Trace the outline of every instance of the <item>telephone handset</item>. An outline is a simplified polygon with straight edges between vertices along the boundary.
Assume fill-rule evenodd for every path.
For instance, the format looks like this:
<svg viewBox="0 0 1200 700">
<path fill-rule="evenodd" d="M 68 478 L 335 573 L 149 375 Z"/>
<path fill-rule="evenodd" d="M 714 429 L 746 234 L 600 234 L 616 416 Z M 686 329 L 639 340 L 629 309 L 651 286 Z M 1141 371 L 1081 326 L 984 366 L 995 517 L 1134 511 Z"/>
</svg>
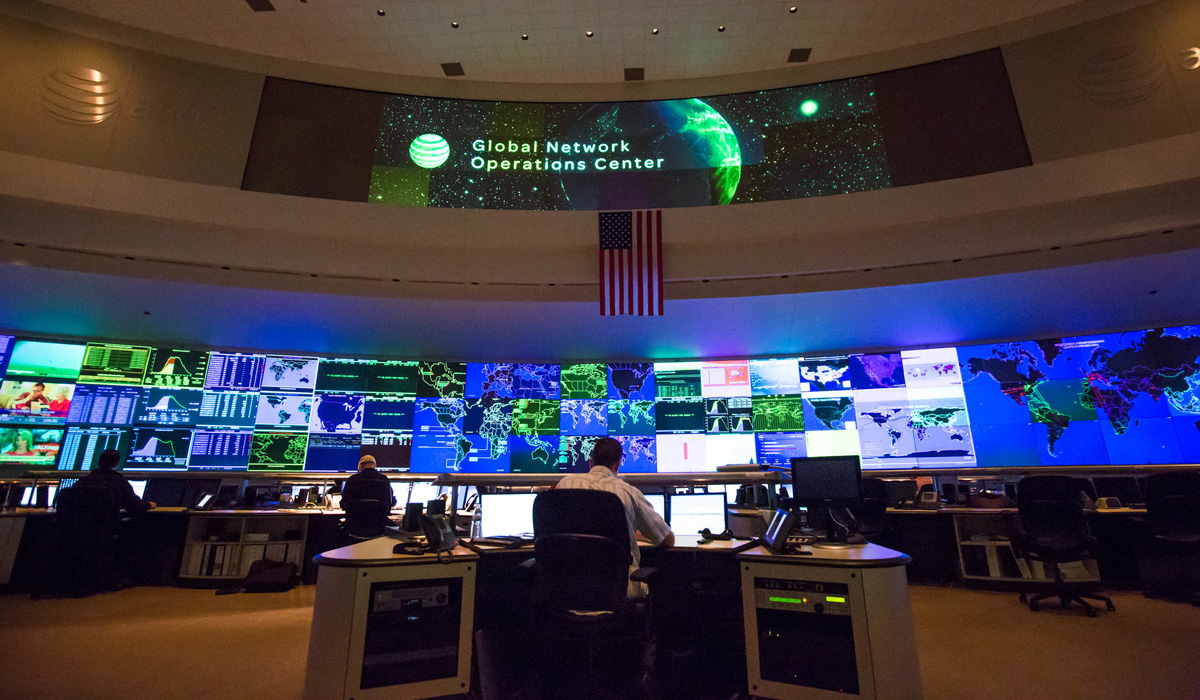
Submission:
<svg viewBox="0 0 1200 700">
<path fill-rule="evenodd" d="M 437 552 L 452 550 L 457 544 L 457 539 L 448 519 L 443 516 L 420 515 L 419 519 L 420 525 L 423 531 L 430 551 Z"/>
</svg>

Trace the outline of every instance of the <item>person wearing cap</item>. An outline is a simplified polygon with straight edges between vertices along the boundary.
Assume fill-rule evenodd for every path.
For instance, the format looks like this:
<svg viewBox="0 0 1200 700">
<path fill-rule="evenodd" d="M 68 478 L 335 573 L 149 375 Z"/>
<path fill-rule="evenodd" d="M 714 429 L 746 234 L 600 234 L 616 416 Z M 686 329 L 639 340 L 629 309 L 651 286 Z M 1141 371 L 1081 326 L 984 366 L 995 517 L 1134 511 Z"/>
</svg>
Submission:
<svg viewBox="0 0 1200 700">
<path fill-rule="evenodd" d="M 377 500 L 387 504 L 391 507 L 395 506 L 396 500 L 387 477 L 376 469 L 376 459 L 370 455 L 363 455 L 358 462 L 358 472 L 347 479 L 341 489 L 343 505 L 347 500 Z"/>
</svg>

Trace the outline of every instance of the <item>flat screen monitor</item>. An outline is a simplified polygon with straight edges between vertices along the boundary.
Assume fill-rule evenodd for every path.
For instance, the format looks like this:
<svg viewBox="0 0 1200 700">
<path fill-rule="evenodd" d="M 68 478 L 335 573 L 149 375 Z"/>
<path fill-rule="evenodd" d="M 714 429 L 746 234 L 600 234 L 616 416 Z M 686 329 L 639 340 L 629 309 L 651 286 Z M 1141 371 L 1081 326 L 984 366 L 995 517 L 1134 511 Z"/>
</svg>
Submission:
<svg viewBox="0 0 1200 700">
<path fill-rule="evenodd" d="M 532 506 L 537 494 L 485 494 L 480 497 L 482 510 L 481 517 L 481 536 L 486 537 L 515 536 L 532 534 L 533 530 Z"/>
<path fill-rule="evenodd" d="M 44 504 L 40 502 L 38 503 L 38 507 L 50 507 L 55 505 L 58 487 L 52 485 L 47 487 L 46 492 L 46 500 Z"/>
<path fill-rule="evenodd" d="M 130 484 L 134 492 L 139 498 L 143 498 L 147 485 L 147 480 L 130 480 Z"/>
<path fill-rule="evenodd" d="M 861 504 L 862 500 L 860 459 L 857 455 L 796 458 L 791 459 L 794 502 L 797 506 L 813 507 L 853 507 Z"/>
<path fill-rule="evenodd" d="M 408 499 L 410 485 L 406 482 L 400 482 L 392 481 L 390 485 L 395 501 L 393 508 L 403 510 Z"/>
<path fill-rule="evenodd" d="M 159 506 L 168 507 L 182 507 L 185 492 L 188 484 L 186 479 L 180 478 L 167 478 L 160 477 L 149 479 L 145 488 L 143 497 Z"/>
<path fill-rule="evenodd" d="M 436 498 L 440 495 L 441 488 L 428 482 L 413 482 L 411 491 L 409 492 L 406 503 L 419 503 L 424 504 Z"/>
<path fill-rule="evenodd" d="M 1140 487 L 1135 477 L 1128 476 L 1118 477 L 1093 477 L 1092 481 L 1097 497 L 1117 497 L 1122 505 L 1141 504 L 1144 500 Z"/>
<path fill-rule="evenodd" d="M 670 523 L 672 531 L 677 534 L 693 535 L 698 533 L 706 527 L 713 533 L 720 533 L 726 529 L 726 513 L 727 509 L 726 494 L 722 493 L 673 495 L 670 499 Z"/>
<path fill-rule="evenodd" d="M 35 501 L 36 497 L 36 489 L 31 486 L 29 487 L 18 487 L 22 492 L 19 503 L 19 507 L 31 507 Z"/>
<path fill-rule="evenodd" d="M 646 494 L 646 498 L 650 503 L 655 512 L 666 520 L 665 494 Z"/>
</svg>

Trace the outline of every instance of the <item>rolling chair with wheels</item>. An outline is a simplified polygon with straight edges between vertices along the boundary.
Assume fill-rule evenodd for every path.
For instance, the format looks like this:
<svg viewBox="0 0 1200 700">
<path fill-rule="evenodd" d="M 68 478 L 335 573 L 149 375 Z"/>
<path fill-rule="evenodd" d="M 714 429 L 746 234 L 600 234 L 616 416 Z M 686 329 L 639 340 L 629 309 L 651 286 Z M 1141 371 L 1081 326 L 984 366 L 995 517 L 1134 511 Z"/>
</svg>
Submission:
<svg viewBox="0 0 1200 700">
<path fill-rule="evenodd" d="M 566 668 L 570 677 L 582 676 L 586 687 L 570 693 L 571 697 L 613 695 L 600 687 L 599 662 L 616 660 L 615 667 L 603 677 L 625 681 L 615 688 L 637 695 L 648 616 L 646 602 L 629 597 L 630 581 L 649 582 L 654 572 L 650 569 L 639 569 L 631 573 L 632 555 L 624 508 L 619 497 L 603 490 L 561 489 L 540 493 L 533 503 L 535 574 L 538 616 L 532 627 L 547 648 L 562 658 L 559 664 L 542 664 L 543 668 Z M 566 689 L 552 690 L 548 697 L 562 697 Z"/>
<path fill-rule="evenodd" d="M 1084 598 L 1104 602 L 1108 610 L 1116 610 L 1110 598 L 1084 591 L 1084 584 L 1071 583 L 1063 579 L 1060 564 L 1096 557 L 1097 540 L 1090 535 L 1080 497 L 1081 490 L 1078 480 L 1071 477 L 1054 475 L 1024 477 L 1019 483 L 1017 491 L 1018 509 L 1024 531 L 1013 538 L 1014 543 L 1026 558 L 1054 565 L 1055 575 L 1051 590 L 1031 596 L 1026 592 L 1020 593 L 1020 600 L 1028 605 L 1031 611 L 1038 611 L 1040 601 L 1057 597 L 1064 609 L 1072 602 L 1080 603 L 1088 617 L 1094 617 L 1096 613 Z M 1040 585 L 1037 590 L 1045 590 Z"/>
<path fill-rule="evenodd" d="M 884 482 L 876 478 L 861 478 L 863 498 L 862 504 L 850 509 L 857 522 L 857 532 L 870 542 L 894 549 L 899 549 L 899 533 L 897 528 L 887 515 L 887 508 L 891 498 Z"/>
<path fill-rule="evenodd" d="M 1144 594 L 1148 597 L 1175 597 L 1187 599 L 1194 605 L 1200 605 L 1200 472 L 1168 472 L 1154 474 L 1148 477 L 1145 486 L 1147 514 L 1147 537 L 1138 557 L 1138 568 L 1142 579 Z"/>
<path fill-rule="evenodd" d="M 33 597 L 64 593 L 80 597 L 94 592 L 116 590 L 122 586 L 121 564 L 117 540 L 120 523 L 120 511 L 115 502 L 111 491 L 105 488 L 72 486 L 58 493 L 53 550 L 45 564 L 40 581 L 32 592 Z"/>
<path fill-rule="evenodd" d="M 357 499 L 353 500 L 343 500 L 340 505 L 345 515 L 338 529 L 344 537 L 355 542 L 377 538 L 386 534 L 390 521 L 390 504 L 380 500 L 370 499 Z"/>
</svg>

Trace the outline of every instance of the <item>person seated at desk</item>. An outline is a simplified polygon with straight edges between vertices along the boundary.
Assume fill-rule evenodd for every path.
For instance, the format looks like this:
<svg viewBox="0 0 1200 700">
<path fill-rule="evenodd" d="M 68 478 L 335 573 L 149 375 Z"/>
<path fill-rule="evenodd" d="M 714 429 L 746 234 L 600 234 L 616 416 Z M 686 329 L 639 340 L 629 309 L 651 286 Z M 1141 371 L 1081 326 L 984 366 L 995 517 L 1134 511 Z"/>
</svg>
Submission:
<svg viewBox="0 0 1200 700">
<path fill-rule="evenodd" d="M 386 476 L 377 470 L 377 464 L 375 458 L 370 455 L 365 455 L 360 458 L 358 465 L 358 472 L 349 477 L 344 483 L 341 489 L 341 501 L 343 505 L 348 501 L 361 500 L 376 500 L 389 505 L 389 509 L 396 505 L 396 500 L 389 481 Z"/>
<path fill-rule="evenodd" d="M 560 480 L 555 489 L 586 489 L 606 491 L 618 495 L 624 507 L 633 560 L 631 571 L 640 567 L 640 553 L 636 534 L 640 533 L 651 544 L 669 547 L 675 545 L 675 537 L 667 523 L 653 508 L 642 492 L 617 476 L 623 456 L 623 449 L 616 439 L 605 437 L 596 442 L 589 462 L 590 470 L 584 474 L 571 474 Z M 644 585 L 630 581 L 630 595 L 641 595 L 645 593 Z"/>
<path fill-rule="evenodd" d="M 83 487 L 105 488 L 112 493 L 114 504 L 131 514 L 141 514 L 156 507 L 154 502 L 144 500 L 136 495 L 130 482 L 116 469 L 121 459 L 120 451 L 109 449 L 101 453 L 92 472 L 78 481 L 74 486 Z"/>
</svg>

